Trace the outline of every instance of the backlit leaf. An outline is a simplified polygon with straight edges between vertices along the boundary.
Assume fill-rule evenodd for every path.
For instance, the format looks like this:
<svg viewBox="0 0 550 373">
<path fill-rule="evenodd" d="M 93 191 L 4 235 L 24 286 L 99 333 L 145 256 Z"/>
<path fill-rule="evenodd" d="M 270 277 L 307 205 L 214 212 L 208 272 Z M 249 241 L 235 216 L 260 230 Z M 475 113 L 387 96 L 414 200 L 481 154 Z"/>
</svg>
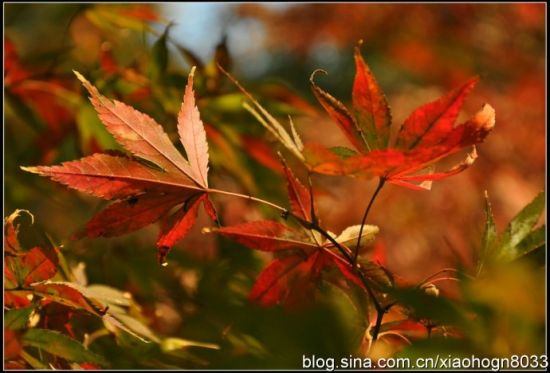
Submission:
<svg viewBox="0 0 550 373">
<path fill-rule="evenodd" d="M 342 131 L 354 148 L 361 152 L 365 152 L 369 150 L 362 135 L 362 133 L 355 119 L 343 104 L 332 96 L 317 86 L 313 80 L 317 72 L 323 70 L 317 70 L 310 76 L 310 82 L 313 92 L 318 100 L 329 115 L 340 127 Z"/>
<path fill-rule="evenodd" d="M 385 97 L 376 80 L 362 56 L 359 47 L 355 48 L 355 57 L 356 73 L 352 93 L 353 104 L 358 124 L 364 135 L 371 150 L 386 148 L 389 141 L 391 125 L 391 116 L 389 107 Z"/>
<path fill-rule="evenodd" d="M 166 171 L 174 172 L 178 170 L 192 179 L 193 175 L 188 163 L 178 151 L 160 125 L 154 119 L 119 101 L 112 101 L 100 94 L 98 90 L 79 73 L 74 72 L 90 94 L 90 99 L 103 123 L 119 144 L 136 156 L 152 162 Z"/>
<path fill-rule="evenodd" d="M 285 164 L 283 166 L 287 181 L 287 190 L 292 212 L 299 217 L 307 221 L 311 221 L 312 217 L 312 197 L 308 188 L 305 187 L 294 175 L 291 169 Z"/>
<path fill-rule="evenodd" d="M 477 77 L 469 80 L 463 85 L 450 92 L 446 95 L 436 100 L 417 108 L 404 122 L 398 134 L 396 142 L 396 146 L 403 149 L 412 149 L 418 146 L 430 146 L 438 143 L 452 130 L 460 109 L 466 97 L 478 82 Z"/>
<path fill-rule="evenodd" d="M 182 143 L 186 152 L 187 156 L 193 175 L 194 180 L 198 180 L 202 187 L 207 188 L 208 186 L 207 178 L 208 170 L 208 145 L 206 139 L 206 133 L 197 107 L 195 103 L 195 99 L 193 91 L 193 83 L 194 67 L 190 73 L 182 105 L 178 117 L 178 132 Z"/>
<path fill-rule="evenodd" d="M 178 132 L 189 161 L 178 151 L 160 125 L 152 118 L 119 101 L 113 101 L 101 95 L 97 89 L 79 73 L 75 73 L 89 93 L 91 101 L 102 122 L 120 145 L 136 158 L 131 158 L 121 154 L 97 154 L 55 166 L 21 167 L 26 171 L 36 173 L 80 191 L 102 198 L 116 201 L 91 219 L 75 237 L 108 237 L 122 235 L 140 229 L 161 219 L 166 222 L 172 219 L 172 226 L 164 226 L 157 245 L 163 250 L 163 258 L 175 242 L 184 237 L 195 221 L 198 205 L 194 202 L 191 214 L 168 216 L 175 207 L 187 204 L 190 198 L 195 197 L 194 201 L 201 201 L 212 218 L 217 219 L 214 207 L 206 196 L 208 186 L 207 177 L 209 156 L 205 130 L 195 103 L 193 88 L 193 68 L 185 91 L 184 100 L 178 118 Z"/>
<path fill-rule="evenodd" d="M 186 235 L 195 223 L 197 218 L 199 208 L 201 203 L 205 197 L 201 197 L 184 204 L 180 209 L 167 220 L 164 221 L 159 237 L 157 241 L 157 245 L 159 252 L 159 262 L 163 263 L 167 253 L 167 249 L 173 246 L 178 241 Z"/>
</svg>

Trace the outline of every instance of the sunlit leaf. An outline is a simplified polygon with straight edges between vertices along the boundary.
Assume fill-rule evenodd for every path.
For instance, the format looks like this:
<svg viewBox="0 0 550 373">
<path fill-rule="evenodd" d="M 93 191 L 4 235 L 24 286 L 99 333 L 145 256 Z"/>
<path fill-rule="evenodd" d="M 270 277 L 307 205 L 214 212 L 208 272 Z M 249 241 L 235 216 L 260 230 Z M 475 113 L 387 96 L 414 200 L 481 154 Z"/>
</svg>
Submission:
<svg viewBox="0 0 550 373">
<path fill-rule="evenodd" d="M 178 131 L 187 156 L 188 160 L 178 151 L 160 125 L 152 118 L 119 101 L 113 101 L 101 95 L 97 89 L 79 73 L 75 72 L 78 78 L 90 94 L 90 99 L 102 122 L 120 145 L 139 159 L 130 158 L 122 155 L 96 154 L 77 161 L 67 162 L 57 166 L 22 167 L 24 170 L 49 177 L 72 188 L 109 200 L 114 199 L 118 200 L 96 215 L 76 237 L 84 237 L 117 236 L 137 230 L 157 221 L 168 214 L 175 206 L 188 203 L 191 198 L 197 197 L 201 201 L 208 201 L 198 195 L 207 193 L 208 151 L 205 132 L 195 102 L 193 90 L 193 69 L 189 76 L 183 103 L 178 118 Z M 172 245 L 178 240 L 184 237 L 195 220 L 185 221 L 185 230 L 178 226 L 180 220 L 176 215 L 172 220 L 173 226 L 164 226 L 158 244 L 160 257 L 164 258 Z M 211 204 L 205 203 L 209 215 L 213 216 Z M 196 209 L 193 209 L 190 216 L 196 216 Z"/>
<path fill-rule="evenodd" d="M 368 66 L 363 59 L 359 47 L 355 48 L 355 57 L 356 73 L 352 93 L 353 105 L 358 124 L 362 131 L 365 137 L 370 150 L 386 148 L 389 141 L 391 126 L 391 115 L 390 110 L 383 93 Z"/>
<path fill-rule="evenodd" d="M 369 150 L 358 124 L 353 116 L 343 104 L 335 98 L 317 86 L 313 80 L 317 72 L 325 72 L 322 70 L 317 70 L 310 76 L 310 83 L 315 96 L 329 115 L 340 127 L 344 134 L 355 149 L 361 152 L 365 152 Z"/>
</svg>

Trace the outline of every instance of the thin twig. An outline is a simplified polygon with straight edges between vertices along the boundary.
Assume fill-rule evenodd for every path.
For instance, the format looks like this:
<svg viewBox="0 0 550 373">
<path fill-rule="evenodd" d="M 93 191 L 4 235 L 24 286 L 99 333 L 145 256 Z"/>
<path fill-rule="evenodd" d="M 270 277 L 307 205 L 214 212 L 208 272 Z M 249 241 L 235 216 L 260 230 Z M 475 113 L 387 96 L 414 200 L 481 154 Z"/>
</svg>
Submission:
<svg viewBox="0 0 550 373">
<path fill-rule="evenodd" d="M 386 180 L 385 178 L 381 177 L 379 181 L 378 185 L 373 194 L 364 213 L 361 223 L 355 251 L 353 259 L 353 264 L 357 263 L 357 260 L 359 252 L 363 229 L 368 215 L 373 204 L 377 196 L 384 185 Z"/>
</svg>

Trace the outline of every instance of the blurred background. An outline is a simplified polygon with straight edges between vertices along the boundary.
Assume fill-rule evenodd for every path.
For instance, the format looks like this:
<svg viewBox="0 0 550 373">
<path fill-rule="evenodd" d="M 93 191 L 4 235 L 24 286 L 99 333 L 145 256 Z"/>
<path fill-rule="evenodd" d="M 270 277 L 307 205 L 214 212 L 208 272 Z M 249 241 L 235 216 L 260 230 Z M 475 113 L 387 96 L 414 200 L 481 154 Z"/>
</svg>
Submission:
<svg viewBox="0 0 550 373">
<path fill-rule="evenodd" d="M 221 343 L 231 354 L 203 355 L 213 366 L 288 367 L 297 363 L 291 351 L 348 353 L 358 337 L 352 316 L 329 305 L 319 307 L 310 317 L 279 310 L 262 310 L 248 304 L 245 297 L 266 258 L 236 245 L 200 234 L 200 221 L 191 235 L 173 250 L 167 270 L 154 265 L 156 226 L 116 239 L 70 241 L 66 240 L 105 204 L 18 169 L 22 165 L 52 164 L 117 147 L 97 119 L 70 70 L 80 70 L 109 97 L 116 97 L 155 117 L 174 136 L 175 119 L 189 66 L 200 65 L 199 102 L 211 145 L 212 183 L 218 187 L 247 192 L 286 204 L 282 180 L 274 152 L 278 146 L 241 107 L 242 97 L 217 72 L 213 61 L 222 63 L 276 115 L 291 115 L 305 141 L 345 146 L 345 138 L 321 111 L 308 87 L 309 74 L 318 67 L 329 72 L 318 83 L 346 104 L 350 102 L 354 72 L 353 47 L 363 39 L 363 54 L 386 94 L 396 130 L 414 107 L 438 97 L 475 74 L 482 80 L 466 101 L 460 119 L 465 120 L 488 101 L 496 110 L 496 129 L 478 149 L 479 157 L 474 166 L 457 176 L 435 183 L 429 192 L 414 192 L 390 185 L 384 189 L 373 207 L 368 223 L 379 225 L 378 256 L 395 275 L 414 282 L 444 267 L 459 265 L 472 266 L 483 228 L 484 191 L 488 191 L 499 230 L 545 186 L 546 154 L 545 4 L 390 4 L 198 3 L 150 5 L 4 4 L 4 86 L 6 111 L 4 119 L 4 176 L 5 216 L 17 207 L 31 210 L 44 230 L 65 246 L 72 261 L 85 263 L 91 282 L 104 283 L 131 291 L 141 303 L 156 332 Z M 333 233 L 358 223 L 375 186 L 374 182 L 324 176 L 313 176 L 322 224 Z M 218 199 L 225 225 L 277 215 L 241 201 Z M 139 356 L 131 356 L 126 365 L 138 364 Z M 440 162 L 439 169 L 452 164 L 453 159 Z M 298 175 L 305 176 L 296 161 Z M 202 216 L 202 226 L 211 224 Z M 330 325 L 319 331 L 318 324 Z"/>
</svg>

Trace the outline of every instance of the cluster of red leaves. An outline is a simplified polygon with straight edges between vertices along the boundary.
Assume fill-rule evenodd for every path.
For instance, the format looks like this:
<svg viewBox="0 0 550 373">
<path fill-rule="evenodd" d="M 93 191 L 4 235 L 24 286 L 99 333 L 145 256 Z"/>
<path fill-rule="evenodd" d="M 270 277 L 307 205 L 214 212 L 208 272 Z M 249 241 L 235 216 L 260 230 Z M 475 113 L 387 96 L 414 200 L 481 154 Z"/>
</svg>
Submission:
<svg viewBox="0 0 550 373">
<path fill-rule="evenodd" d="M 315 72 L 310 79 L 314 94 L 332 119 L 337 123 L 357 152 L 350 156 L 342 156 L 317 144 L 306 144 L 304 151 L 305 157 L 313 171 L 335 175 L 350 175 L 377 176 L 391 183 L 413 189 L 430 189 L 431 181 L 442 179 L 461 172 L 471 165 L 477 156 L 475 145 L 482 142 L 493 128 L 495 121 L 495 110 L 486 103 L 481 110 L 465 123 L 455 126 L 455 122 L 466 97 L 478 82 L 478 78 L 473 78 L 439 99 L 423 105 L 412 112 L 402 125 L 396 137 L 394 145 L 390 146 L 391 115 L 389 106 L 377 82 L 357 47 L 355 53 L 356 73 L 352 93 L 353 108 L 351 112 L 339 101 L 316 85 L 313 79 Z M 434 173 L 431 167 L 437 161 L 455 153 L 466 147 L 472 147 L 465 160 L 446 171 Z"/>
<path fill-rule="evenodd" d="M 42 302 L 46 304 L 54 301 L 79 309 L 83 309 L 95 315 L 103 315 L 103 307 L 100 303 L 85 296 L 76 288 L 72 287 L 67 283 L 57 283 L 49 281 L 58 273 L 60 266 L 58 249 L 54 247 L 41 247 L 37 246 L 25 252 L 18 240 L 19 224 L 15 223 L 23 210 L 17 210 L 4 221 L 4 245 L 5 249 L 4 262 L 4 277 L 6 290 L 4 294 L 4 304 L 9 307 L 16 308 L 24 307 L 30 305 L 29 294 L 38 294 L 44 296 Z"/>
<path fill-rule="evenodd" d="M 264 306 L 269 306 L 281 303 L 287 306 L 300 306 L 312 293 L 312 289 L 321 277 L 324 271 L 336 267 L 348 281 L 361 287 L 365 286 L 354 272 L 349 262 L 336 252 L 333 244 L 314 231 L 303 227 L 294 228 L 275 221 L 255 221 L 233 226 L 218 228 L 205 228 L 203 232 L 214 232 L 230 238 L 254 250 L 277 253 L 277 257 L 273 259 L 259 275 L 249 295 L 250 300 Z M 298 180 L 287 166 L 283 165 L 287 183 L 287 190 L 291 207 L 290 211 L 294 217 L 306 222 L 311 222 L 316 216 L 310 191 Z M 350 237 L 343 234 L 335 238 L 344 248 L 347 242 L 356 240 L 357 236 Z M 368 233 L 373 234 L 372 230 Z"/>
<path fill-rule="evenodd" d="M 112 101 L 101 95 L 93 85 L 77 73 L 91 97 L 91 101 L 103 123 L 116 141 L 132 155 L 98 154 L 57 166 L 23 167 L 28 171 L 49 177 L 70 187 L 104 199 L 116 201 L 89 221 L 77 237 L 116 236 L 134 231 L 160 220 L 161 230 L 157 242 L 159 261 L 163 263 L 170 248 L 186 235 L 195 222 L 201 203 L 212 219 L 217 221 L 216 212 L 208 197 L 209 190 L 207 177 L 209 156 L 205 129 L 195 102 L 192 70 L 189 77 L 178 119 L 178 131 L 187 159 L 177 150 L 159 124 L 152 118 L 119 101 Z M 386 99 L 357 47 L 355 55 L 356 73 L 352 94 L 354 111 L 352 115 L 343 104 L 317 86 L 311 78 L 313 91 L 325 110 L 339 125 L 355 150 L 348 149 L 345 156 L 314 144 L 303 146 L 293 127 L 292 136 L 254 100 L 254 105 L 267 119 L 263 124 L 314 171 L 329 174 L 379 176 L 381 180 L 415 189 L 427 188 L 422 182 L 436 180 L 456 174 L 471 165 L 476 156 L 474 145 L 484 140 L 494 125 L 494 111 L 488 104 L 468 122 L 455 127 L 455 122 L 466 96 L 473 88 L 478 79 L 472 79 L 443 97 L 416 109 L 405 122 L 397 135 L 394 146 L 390 147 L 391 114 Z M 210 230 L 232 238 L 253 249 L 274 252 L 280 255 L 260 274 L 249 297 L 263 305 L 280 303 L 295 304 L 327 268 L 337 268 L 348 281 L 362 287 L 363 283 L 344 252 L 338 253 L 332 242 L 312 228 L 316 217 L 310 190 L 301 184 L 288 167 L 284 164 L 292 215 L 302 226 L 297 229 L 272 221 L 261 221 Z M 376 234 L 378 228 L 353 226 L 333 238 L 339 245 L 337 249 L 351 251 L 346 245 L 357 243 L 360 234 L 364 244 Z M 446 172 L 414 174 L 429 167 L 438 160 L 468 146 L 472 146 L 472 151 L 464 161 Z"/>
<path fill-rule="evenodd" d="M 117 236 L 134 231 L 160 220 L 162 226 L 157 242 L 159 260 L 162 264 L 170 248 L 179 240 L 184 237 L 196 221 L 198 210 L 201 202 L 213 220 L 217 220 L 215 210 L 208 198 L 208 148 L 205 129 L 196 106 L 193 91 L 193 72 L 191 72 L 178 118 L 178 130 L 180 139 L 187 156 L 187 160 L 179 153 L 159 124 L 150 117 L 119 101 L 112 101 L 101 95 L 95 87 L 77 72 L 78 77 L 90 94 L 92 103 L 102 121 L 113 136 L 131 155 L 113 154 L 97 154 L 56 166 L 23 167 L 25 170 L 49 177 L 70 187 L 97 197 L 116 201 L 89 221 L 77 237 Z M 285 252 L 286 256 L 275 259 L 261 275 L 252 290 L 251 298 L 265 305 L 280 302 L 293 303 L 299 293 L 291 289 L 305 289 L 313 285 L 324 269 L 331 267 L 337 267 L 348 280 L 362 287 L 361 282 L 353 272 L 349 263 L 334 251 L 333 245 L 311 230 L 295 229 L 276 222 L 264 221 L 219 229 L 218 233 L 232 237 L 252 248 L 267 251 Z M 309 223 L 314 217 L 312 197 L 309 190 L 300 183 L 285 164 L 283 168 L 288 181 L 292 215 Z M 357 239 L 357 231 L 352 230 L 342 235 L 342 240 L 351 241 Z M 364 230 L 365 234 L 374 234 L 371 230 Z"/>
<path fill-rule="evenodd" d="M 78 77 L 90 94 L 91 101 L 103 123 L 120 145 L 130 152 L 132 156 L 117 154 L 97 154 L 57 166 L 24 167 L 25 170 L 49 177 L 72 188 L 108 200 L 117 200 L 89 221 L 77 237 L 108 237 L 122 235 L 142 228 L 161 219 L 162 227 L 157 242 L 159 261 L 163 263 L 170 248 L 186 235 L 195 222 L 201 203 L 212 220 L 217 220 L 215 210 L 207 196 L 208 148 L 205 131 L 196 106 L 193 90 L 193 72 L 191 72 L 178 118 L 178 130 L 181 142 L 187 155 L 187 160 L 178 151 L 160 125 L 152 118 L 119 101 L 112 101 L 101 95 L 97 89 L 77 72 Z M 174 213 L 169 214 L 176 206 L 180 206 Z"/>
</svg>

